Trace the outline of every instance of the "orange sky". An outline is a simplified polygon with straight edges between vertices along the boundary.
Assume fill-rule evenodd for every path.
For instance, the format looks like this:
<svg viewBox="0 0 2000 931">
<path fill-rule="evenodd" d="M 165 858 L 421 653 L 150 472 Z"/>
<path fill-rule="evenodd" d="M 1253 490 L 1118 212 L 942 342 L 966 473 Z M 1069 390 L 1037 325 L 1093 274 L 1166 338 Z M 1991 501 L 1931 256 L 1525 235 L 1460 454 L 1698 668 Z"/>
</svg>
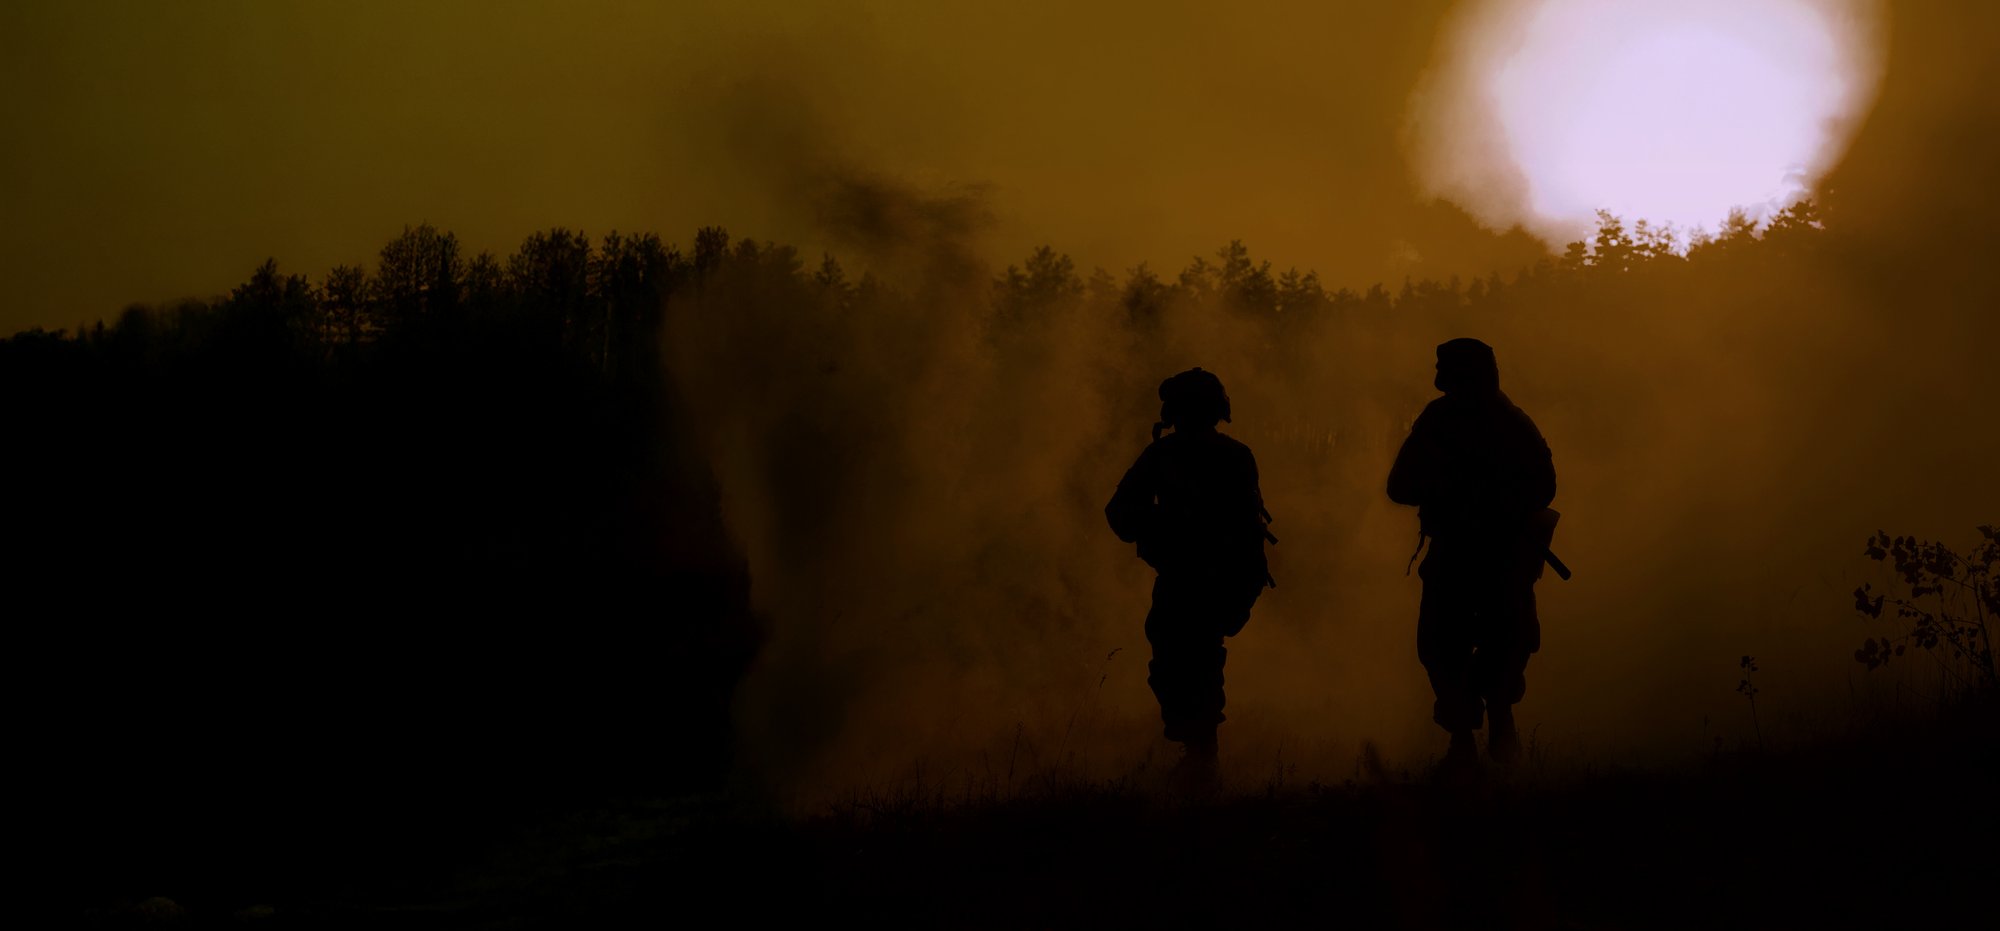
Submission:
<svg viewBox="0 0 2000 931">
<path fill-rule="evenodd" d="M 0 208 L 8 216 L 0 270 L 12 287 L 0 310 L 0 332 L 113 315 L 125 302 L 221 293 L 266 256 L 316 277 L 334 262 L 362 262 L 407 221 L 453 228 L 474 248 L 509 249 L 536 227 L 651 229 L 684 243 L 699 224 L 820 247 L 810 211 L 787 194 L 788 175 L 822 164 L 854 165 L 933 188 L 980 186 L 989 192 L 997 223 L 984 248 L 1002 264 L 1042 241 L 1115 272 L 1143 259 L 1171 269 L 1236 237 L 1279 265 L 1315 266 L 1333 286 L 1519 266 L 1538 254 L 1526 241 L 1500 241 L 1416 193 L 1401 143 L 1409 95 L 1431 58 L 1449 3 L 1091 4 L 782 3 L 180 2 L 12 2 L 0 11 L 0 108 L 11 142 L 0 150 Z M 1897 4 L 1893 20 L 1902 54 L 1891 54 L 1881 111 L 1864 126 L 1842 180 L 1861 197 L 1908 198 L 1949 170 L 1966 106 L 1991 109 L 1975 20 L 1994 18 L 1979 3 Z M 1983 173 L 1954 183 L 1993 186 Z"/>
<path fill-rule="evenodd" d="M 535 227 L 647 228 L 684 242 L 701 223 L 815 246 L 810 214 L 778 193 L 801 157 L 859 165 L 928 186 L 987 185 L 998 221 L 988 248 L 1003 263 L 1042 241 L 1118 271 L 1142 259 L 1174 267 L 1237 236 L 1280 264 L 1316 265 L 1331 281 L 1357 283 L 1457 265 L 1516 264 L 1531 248 L 1496 249 L 1459 217 L 1420 205 L 1405 177 L 1398 139 L 1405 98 L 1428 56 L 1444 3 L 1244 6 L 1117 4 L 1077 13 L 1066 3 L 952 4 L 339 3 L 29 3 L 0 10 L 5 119 L 15 143 L 0 152 L 8 226 L 0 271 L 13 284 L 0 327 L 63 326 L 115 312 L 125 302 L 221 292 L 267 255 L 316 276 L 332 263 L 363 261 L 405 222 L 427 221 L 457 230 L 474 248 L 508 249 Z"/>
</svg>

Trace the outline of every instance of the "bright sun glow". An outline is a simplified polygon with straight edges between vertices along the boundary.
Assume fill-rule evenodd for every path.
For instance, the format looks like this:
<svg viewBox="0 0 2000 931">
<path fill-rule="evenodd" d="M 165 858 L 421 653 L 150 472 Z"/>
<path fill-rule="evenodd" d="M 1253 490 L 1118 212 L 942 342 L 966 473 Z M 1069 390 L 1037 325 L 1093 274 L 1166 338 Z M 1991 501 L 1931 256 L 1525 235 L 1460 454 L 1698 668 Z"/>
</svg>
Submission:
<svg viewBox="0 0 2000 931">
<path fill-rule="evenodd" d="M 1435 192 L 1459 201 L 1496 225 L 1525 224 L 1542 232 L 1568 234 L 1604 208 L 1628 218 L 1713 228 L 1735 207 L 1758 214 L 1800 197 L 1841 152 L 1875 87 L 1873 60 L 1859 48 L 1861 8 L 1828 0 L 1513 0 L 1489 0 L 1461 25 L 1462 34 L 1418 101 L 1417 128 L 1428 150 L 1418 166 Z M 1505 162 L 1503 169 L 1482 169 L 1467 159 Z"/>
</svg>

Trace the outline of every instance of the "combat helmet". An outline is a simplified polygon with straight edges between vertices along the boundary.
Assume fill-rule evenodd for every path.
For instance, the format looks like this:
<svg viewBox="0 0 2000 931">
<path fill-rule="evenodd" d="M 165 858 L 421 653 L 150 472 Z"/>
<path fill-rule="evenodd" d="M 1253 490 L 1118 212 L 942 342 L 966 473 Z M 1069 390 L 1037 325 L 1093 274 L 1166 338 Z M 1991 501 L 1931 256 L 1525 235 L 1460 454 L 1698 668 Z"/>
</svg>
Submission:
<svg viewBox="0 0 2000 931">
<path fill-rule="evenodd" d="M 1435 387 L 1449 394 L 1492 395 L 1499 391 L 1499 374 L 1494 351 L 1488 344 L 1473 338 L 1456 338 L 1439 345 L 1436 350 L 1437 357 Z"/>
<path fill-rule="evenodd" d="M 1162 403 L 1159 422 L 1154 425 L 1155 440 L 1166 427 L 1188 423 L 1230 422 L 1230 402 L 1223 385 L 1217 376 L 1197 366 L 1167 378 L 1159 386 L 1159 395 Z"/>
</svg>

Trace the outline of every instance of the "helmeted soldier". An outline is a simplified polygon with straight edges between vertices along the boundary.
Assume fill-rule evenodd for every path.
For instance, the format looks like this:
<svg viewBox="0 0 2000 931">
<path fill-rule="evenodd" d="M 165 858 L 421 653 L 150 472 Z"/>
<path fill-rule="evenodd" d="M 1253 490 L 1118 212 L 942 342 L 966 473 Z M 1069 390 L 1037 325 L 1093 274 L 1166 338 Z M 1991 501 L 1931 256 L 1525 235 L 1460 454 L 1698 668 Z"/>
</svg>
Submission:
<svg viewBox="0 0 2000 931">
<path fill-rule="evenodd" d="M 1254 457 L 1247 446 L 1217 431 L 1217 422 L 1230 422 L 1230 402 L 1218 377 L 1197 367 L 1164 380 L 1159 389 L 1161 413 L 1153 432 L 1154 440 L 1125 474 L 1105 513 L 1119 539 L 1137 544 L 1138 555 L 1158 572 L 1144 629 L 1153 651 L 1148 682 L 1159 701 L 1166 739 L 1183 744 L 1189 765 L 1212 770 L 1217 750 L 1216 728 L 1224 719 L 1224 639 L 1241 631 L 1260 592 L 1271 584 L 1263 547 L 1270 538 Z"/>
<path fill-rule="evenodd" d="M 1531 419 L 1502 393 L 1493 349 L 1478 340 L 1460 338 L 1438 346 L 1435 386 L 1445 394 L 1425 407 L 1398 454 L 1388 480 L 1387 494 L 1396 502 L 1420 507 L 1420 548 L 1429 543 L 1420 571 L 1424 587 L 1418 627 L 1418 651 L 1435 693 L 1434 720 L 1452 735 L 1447 763 L 1464 764 L 1478 758 L 1473 736 L 1484 718 L 1490 726 L 1488 747 L 1495 760 L 1512 760 L 1520 749 L 1512 708 L 1525 695 L 1525 665 L 1541 644 L 1534 592 L 1554 526 L 1555 475 L 1549 448 Z"/>
</svg>

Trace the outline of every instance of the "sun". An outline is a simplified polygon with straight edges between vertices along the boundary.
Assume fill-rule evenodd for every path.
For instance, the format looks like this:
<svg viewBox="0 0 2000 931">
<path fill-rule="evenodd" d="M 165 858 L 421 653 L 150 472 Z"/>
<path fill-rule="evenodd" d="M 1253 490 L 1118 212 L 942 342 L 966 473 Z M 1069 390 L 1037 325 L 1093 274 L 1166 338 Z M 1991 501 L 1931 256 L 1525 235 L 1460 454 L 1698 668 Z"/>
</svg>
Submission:
<svg viewBox="0 0 2000 931">
<path fill-rule="evenodd" d="M 1549 233 L 1587 226 L 1598 209 L 1679 228 L 1714 227 L 1735 208 L 1757 215 L 1801 197 L 1839 156 L 1875 90 L 1875 67 L 1862 38 L 1867 7 L 1828 0 L 1541 0 L 1534 2 L 1490 0 L 1460 21 L 1458 35 L 1418 101 L 1419 173 L 1435 192 L 1466 205 L 1494 225 L 1522 224 Z"/>
</svg>

